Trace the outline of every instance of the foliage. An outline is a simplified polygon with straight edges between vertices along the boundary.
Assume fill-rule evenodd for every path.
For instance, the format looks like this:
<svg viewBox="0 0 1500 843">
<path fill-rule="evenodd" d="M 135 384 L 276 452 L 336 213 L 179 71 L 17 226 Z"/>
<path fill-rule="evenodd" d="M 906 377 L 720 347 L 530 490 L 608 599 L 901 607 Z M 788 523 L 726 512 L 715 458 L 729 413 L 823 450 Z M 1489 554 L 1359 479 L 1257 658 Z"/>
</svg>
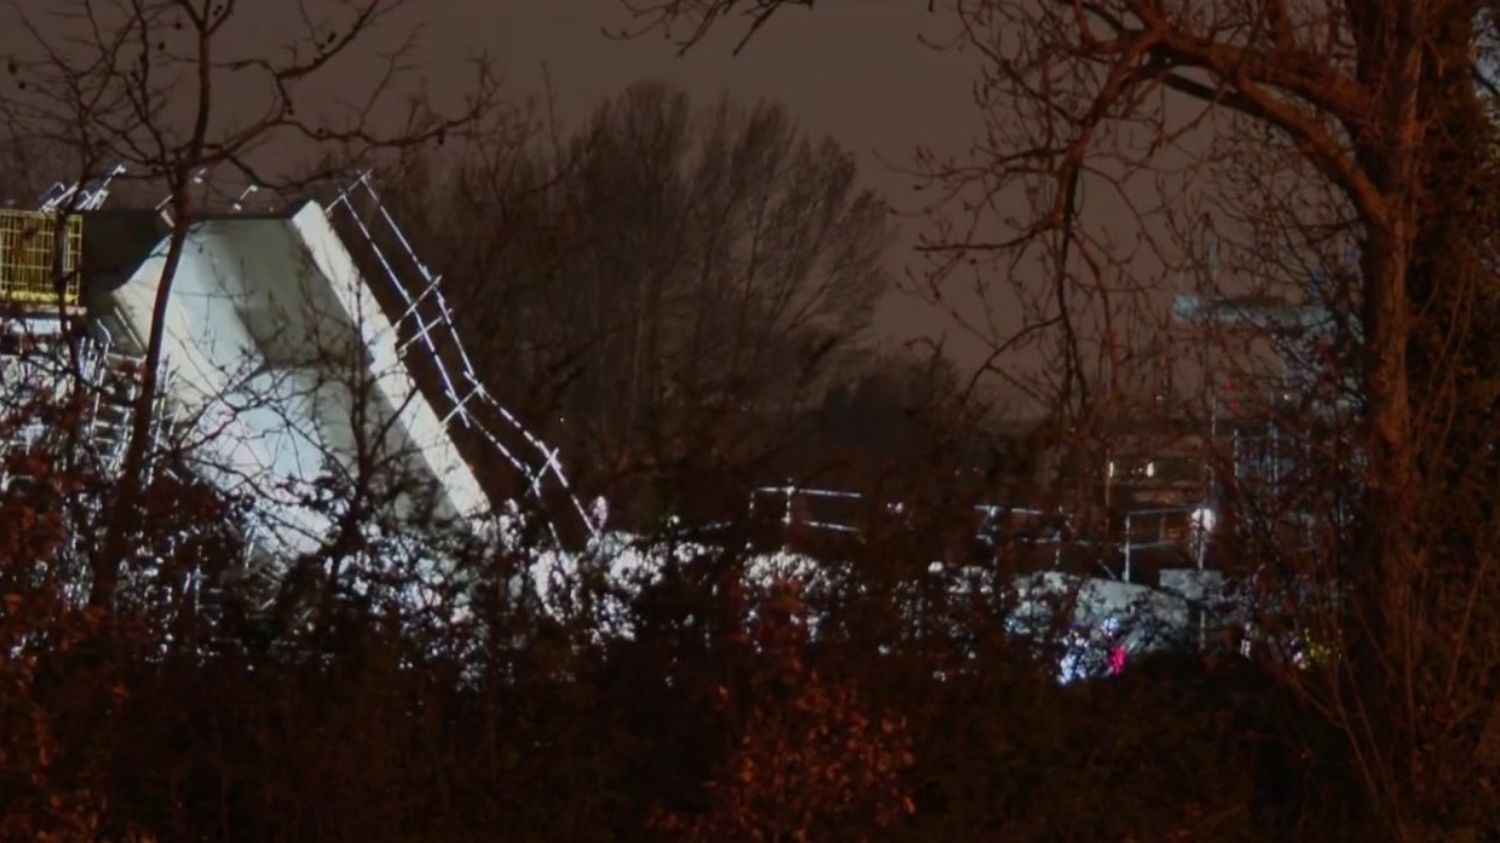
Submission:
<svg viewBox="0 0 1500 843">
<path fill-rule="evenodd" d="M 81 592 L 45 572 L 74 570 L 58 519 L 17 517 L 5 533 L 4 719 L 0 721 L 0 826 L 13 838 L 70 840 L 807 840 L 1128 839 L 1319 839 L 1341 828 L 1317 792 L 1338 792 L 1341 770 L 1278 742 L 1277 729 L 1298 711 L 1247 665 L 1206 667 L 1189 657 L 1150 663 L 1102 685 L 1058 688 L 1048 667 L 1005 635 L 1006 596 L 910 563 L 930 535 L 898 527 L 813 579 L 756 579 L 754 557 L 725 546 L 688 555 L 630 586 L 582 577 L 576 609 L 545 609 L 525 586 L 527 557 L 470 546 L 457 558 L 470 597 L 464 614 L 441 602 L 416 608 L 357 585 L 380 581 L 399 594 L 400 567 L 365 572 L 353 565 L 307 582 L 300 615 L 261 611 L 256 584 L 222 578 L 211 595 L 151 586 L 187 566 L 207 570 L 229 550 L 204 542 L 187 546 L 178 562 L 142 570 L 110 618 L 61 598 Z M 223 523 L 209 490 L 197 487 L 152 516 L 181 529 L 185 517 Z M 35 485 L 14 487 L 6 511 L 18 514 L 43 498 Z M 621 597 L 625 622 L 586 609 Z"/>
<path fill-rule="evenodd" d="M 830 683 L 806 663 L 808 616 L 794 583 L 776 581 L 758 606 L 750 638 L 758 663 L 743 688 L 744 701 L 733 700 L 727 687 L 718 689 L 720 706 L 746 708 L 739 736 L 704 785 L 709 806 L 702 815 L 664 814 L 653 823 L 686 841 L 806 841 L 865 840 L 915 810 L 900 778 L 914 761 L 904 723 L 888 715 L 871 715 L 854 687 Z"/>
</svg>

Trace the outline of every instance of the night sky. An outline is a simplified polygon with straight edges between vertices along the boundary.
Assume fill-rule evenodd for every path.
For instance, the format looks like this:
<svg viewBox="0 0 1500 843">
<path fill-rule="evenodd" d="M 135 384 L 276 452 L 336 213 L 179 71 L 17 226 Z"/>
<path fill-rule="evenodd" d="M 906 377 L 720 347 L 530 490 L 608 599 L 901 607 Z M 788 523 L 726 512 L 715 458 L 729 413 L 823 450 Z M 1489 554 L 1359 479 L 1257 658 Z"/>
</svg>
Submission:
<svg viewBox="0 0 1500 843">
<path fill-rule="evenodd" d="M 834 0 L 784 9 L 736 56 L 732 50 L 744 32 L 744 21 L 727 20 L 685 56 L 659 31 L 628 39 L 608 37 L 633 26 L 621 0 L 412 0 L 324 70 L 298 84 L 299 107 L 315 109 L 360 99 L 368 92 L 378 55 L 417 31 L 418 44 L 391 108 L 398 113 L 407 94 L 418 93 L 454 110 L 473 82 L 470 57 L 485 55 L 503 75 L 502 99 L 512 103 L 544 99 L 549 84 L 556 117 L 563 129 L 580 124 L 600 101 L 645 78 L 682 88 L 704 105 L 725 91 L 746 104 L 761 98 L 786 105 L 810 136 L 832 136 L 859 158 L 863 183 L 882 192 L 898 214 L 899 236 L 891 251 L 893 278 L 920 267 L 911 250 L 925 224 L 919 214 L 928 195 L 914 190 L 916 178 L 899 170 L 910 166 L 919 145 L 941 153 L 963 154 L 979 123 L 970 96 L 976 65 L 973 52 L 952 48 L 955 24 L 951 14 L 931 13 L 925 0 Z M 978 346 L 965 340 L 942 313 L 898 292 L 877 311 L 877 327 L 889 342 L 948 336 L 944 348 L 961 362 L 978 360 Z M 242 3 L 224 42 L 226 51 L 255 56 L 297 35 L 290 4 L 258 0 Z M 0 54 L 32 53 L 36 47 L 18 26 L 0 27 Z M 56 25 L 53 0 L 20 0 L 17 7 L 46 26 Z M 242 101 L 231 95 L 219 98 L 221 103 Z"/>
<path fill-rule="evenodd" d="M 882 191 L 899 212 L 919 211 L 924 195 L 913 190 L 914 179 L 898 170 L 910 164 L 918 145 L 957 154 L 965 149 L 977 123 L 970 95 L 974 54 L 930 45 L 951 40 L 953 21 L 915 0 L 840 0 L 784 10 L 737 55 L 731 53 L 744 28 L 733 19 L 684 56 L 659 32 L 626 41 L 605 36 L 632 23 L 620 0 L 509 0 L 481 3 L 470 0 L 422 0 L 403 14 L 425 26 L 419 63 L 436 97 L 463 84 L 465 55 L 484 53 L 504 71 L 506 96 L 517 99 L 541 94 L 548 79 L 560 121 L 578 124 L 598 102 L 638 79 L 656 79 L 678 86 L 706 104 L 724 90 L 745 101 L 761 98 L 785 104 L 810 134 L 830 135 L 859 156 L 865 182 Z M 940 335 L 949 330 L 946 319 L 906 295 L 891 295 L 878 315 L 878 326 L 894 340 Z M 892 258 L 898 273 L 907 267 L 922 220 L 906 218 Z M 965 359 L 974 348 L 952 335 L 947 348 Z"/>
</svg>

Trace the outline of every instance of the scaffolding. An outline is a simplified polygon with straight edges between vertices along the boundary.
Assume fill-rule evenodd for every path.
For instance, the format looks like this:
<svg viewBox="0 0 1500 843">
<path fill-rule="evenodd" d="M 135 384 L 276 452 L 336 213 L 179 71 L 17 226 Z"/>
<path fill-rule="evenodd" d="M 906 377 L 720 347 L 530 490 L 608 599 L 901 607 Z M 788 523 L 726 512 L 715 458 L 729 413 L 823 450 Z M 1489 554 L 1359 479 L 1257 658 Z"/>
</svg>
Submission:
<svg viewBox="0 0 1500 843">
<path fill-rule="evenodd" d="M 60 305 L 66 308 L 78 307 L 80 300 L 79 262 L 82 249 L 83 221 L 78 215 L 67 215 L 60 221 L 57 212 L 8 209 L 0 209 L 0 304 L 29 306 Z M 62 243 L 61 261 L 57 260 L 57 246 L 60 239 Z"/>
</svg>

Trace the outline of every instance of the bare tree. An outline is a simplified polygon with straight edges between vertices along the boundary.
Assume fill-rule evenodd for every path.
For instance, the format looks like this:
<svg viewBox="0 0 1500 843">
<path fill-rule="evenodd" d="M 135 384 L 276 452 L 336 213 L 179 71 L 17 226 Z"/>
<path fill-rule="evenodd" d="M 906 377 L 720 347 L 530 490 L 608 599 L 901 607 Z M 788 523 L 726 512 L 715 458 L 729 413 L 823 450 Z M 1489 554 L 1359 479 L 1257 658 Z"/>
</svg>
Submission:
<svg viewBox="0 0 1500 843">
<path fill-rule="evenodd" d="M 657 28 L 665 29 L 669 37 L 676 38 L 680 50 L 685 51 L 703 39 L 721 19 L 728 18 L 738 12 L 747 25 L 733 50 L 738 53 L 745 47 L 758 30 L 765 26 L 780 9 L 791 6 L 811 7 L 814 0 L 622 0 L 638 26 L 634 32 L 626 34 L 637 34 Z"/>
<path fill-rule="evenodd" d="M 952 6 L 966 43 L 985 57 L 976 96 L 987 130 L 966 161 L 923 161 L 939 183 L 971 204 L 932 239 L 930 252 L 953 258 L 938 270 L 948 278 L 976 257 L 1011 271 L 1032 311 L 1023 334 L 1048 337 L 1061 377 L 1050 383 L 1053 398 L 1084 426 L 1120 400 L 1113 379 L 1133 353 L 1126 330 L 1151 332 L 1133 313 L 1151 297 L 1144 276 L 1212 275 L 1201 245 L 1206 227 L 1239 256 L 1238 293 L 1274 293 L 1323 306 L 1338 326 L 1319 371 L 1355 366 L 1358 383 L 1345 420 L 1352 451 L 1325 449 L 1332 474 L 1354 477 L 1358 513 L 1312 565 L 1320 581 L 1337 581 L 1347 597 L 1323 616 L 1348 655 L 1316 678 L 1288 677 L 1344 733 L 1378 823 L 1409 839 L 1492 823 L 1500 806 L 1492 788 L 1476 792 L 1465 783 L 1492 780 L 1496 654 L 1494 540 L 1491 449 L 1484 443 L 1494 410 L 1491 344 L 1483 338 L 1493 306 L 1494 241 L 1493 9 L 1486 3 L 1347 2 L 1299 4 L 1270 0 L 1202 5 L 1135 0 L 1088 3 L 958 0 Z M 731 12 L 744 11 L 753 29 L 790 2 L 681 1 L 630 5 L 655 25 L 687 24 L 687 44 Z M 1327 280 L 1324 290 L 1304 293 L 1315 273 Z M 1357 255 L 1342 273 L 1340 252 L 1350 245 Z M 1318 428 L 1309 409 L 1298 419 L 1304 431 Z M 997 352 L 1015 338 L 996 337 Z"/>
</svg>

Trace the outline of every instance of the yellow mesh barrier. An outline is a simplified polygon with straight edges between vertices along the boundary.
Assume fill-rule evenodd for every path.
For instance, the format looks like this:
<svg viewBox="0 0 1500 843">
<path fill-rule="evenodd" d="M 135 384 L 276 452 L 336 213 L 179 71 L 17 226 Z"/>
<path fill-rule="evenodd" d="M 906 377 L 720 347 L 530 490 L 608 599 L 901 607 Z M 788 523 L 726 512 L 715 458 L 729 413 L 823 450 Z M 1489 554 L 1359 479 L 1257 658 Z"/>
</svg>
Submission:
<svg viewBox="0 0 1500 843">
<path fill-rule="evenodd" d="M 58 305 L 58 294 L 53 275 L 57 217 L 55 213 L 38 211 L 0 209 L 0 304 Z M 82 240 L 82 218 L 75 215 L 66 219 L 61 267 L 63 281 L 62 304 L 69 307 L 79 305 L 80 283 L 77 272 Z"/>
</svg>

